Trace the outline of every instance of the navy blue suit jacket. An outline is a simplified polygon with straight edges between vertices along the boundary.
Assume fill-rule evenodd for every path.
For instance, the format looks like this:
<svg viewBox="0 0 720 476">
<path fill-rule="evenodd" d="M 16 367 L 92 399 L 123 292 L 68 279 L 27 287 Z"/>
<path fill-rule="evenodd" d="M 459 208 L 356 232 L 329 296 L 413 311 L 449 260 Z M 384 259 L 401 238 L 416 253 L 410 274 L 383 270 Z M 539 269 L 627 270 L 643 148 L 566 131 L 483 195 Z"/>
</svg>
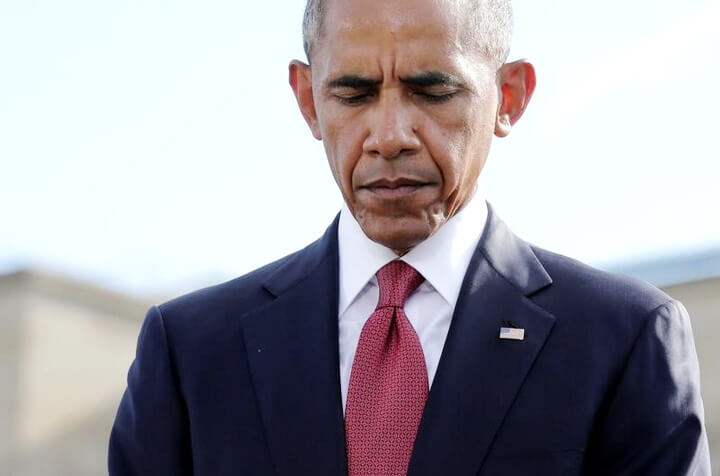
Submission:
<svg viewBox="0 0 720 476">
<path fill-rule="evenodd" d="M 415 476 L 462 475 L 709 475 L 709 464 L 696 355 L 688 317 L 681 304 L 647 284 L 599 271 L 564 257 L 531 246 L 514 236 L 491 210 L 486 228 L 470 264 L 418 433 L 408 473 Z M 110 476 L 340 475 L 347 474 L 338 362 L 338 261 L 336 220 L 322 238 L 300 251 L 233 281 L 193 293 L 151 309 L 143 324 L 134 361 L 112 431 L 109 452 Z M 526 330 L 524 341 L 499 340 L 499 329 L 507 322 Z"/>
</svg>

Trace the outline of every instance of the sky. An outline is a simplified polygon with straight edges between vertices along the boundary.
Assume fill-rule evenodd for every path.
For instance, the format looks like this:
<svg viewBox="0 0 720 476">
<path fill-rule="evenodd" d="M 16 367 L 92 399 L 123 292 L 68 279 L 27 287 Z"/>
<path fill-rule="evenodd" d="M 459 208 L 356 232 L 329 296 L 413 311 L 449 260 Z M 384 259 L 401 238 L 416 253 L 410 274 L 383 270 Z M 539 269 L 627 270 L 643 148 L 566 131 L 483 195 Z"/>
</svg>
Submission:
<svg viewBox="0 0 720 476">
<path fill-rule="evenodd" d="M 319 142 L 313 139 L 298 111 L 286 78 L 288 60 L 303 57 L 300 26 L 304 1 L 246 2 L 215 0 L 200 2 L 154 0 L 115 2 L 91 0 L 0 2 L 0 273 L 30 266 L 142 295 L 171 295 L 237 276 L 302 247 L 322 234 L 342 205 Z M 480 183 L 487 200 L 519 236 L 535 244 L 601 266 L 720 246 L 720 152 L 718 136 L 720 11 L 717 0 L 576 2 L 572 0 L 516 1 L 512 59 L 527 58 L 536 66 L 539 84 L 527 111 L 508 138 L 496 139 Z"/>
</svg>

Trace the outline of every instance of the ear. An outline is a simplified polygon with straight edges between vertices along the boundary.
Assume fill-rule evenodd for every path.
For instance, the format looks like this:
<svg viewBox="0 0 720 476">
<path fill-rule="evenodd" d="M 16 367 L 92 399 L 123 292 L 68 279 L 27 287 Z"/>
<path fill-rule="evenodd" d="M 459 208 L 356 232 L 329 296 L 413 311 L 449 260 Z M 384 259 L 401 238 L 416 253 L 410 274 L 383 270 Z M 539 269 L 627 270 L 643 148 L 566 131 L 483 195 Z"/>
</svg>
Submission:
<svg viewBox="0 0 720 476">
<path fill-rule="evenodd" d="M 298 60 L 292 60 L 289 65 L 289 82 L 297 101 L 298 105 L 303 116 L 310 128 L 314 137 L 320 141 L 322 138 L 319 126 L 314 102 L 312 84 L 312 74 L 310 66 Z"/>
<path fill-rule="evenodd" d="M 495 136 L 504 137 L 509 134 L 513 126 L 520 118 L 524 112 L 536 86 L 535 70 L 531 63 L 523 60 L 504 64 L 498 72 L 498 83 L 501 96 L 501 100 L 496 117 Z"/>
</svg>

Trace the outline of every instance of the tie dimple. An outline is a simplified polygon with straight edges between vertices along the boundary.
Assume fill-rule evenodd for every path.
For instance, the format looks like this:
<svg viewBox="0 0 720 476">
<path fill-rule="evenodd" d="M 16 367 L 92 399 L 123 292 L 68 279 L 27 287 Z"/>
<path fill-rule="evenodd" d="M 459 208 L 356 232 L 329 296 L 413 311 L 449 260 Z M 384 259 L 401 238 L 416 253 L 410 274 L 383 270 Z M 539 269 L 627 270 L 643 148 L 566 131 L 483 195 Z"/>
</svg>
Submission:
<svg viewBox="0 0 720 476">
<path fill-rule="evenodd" d="M 423 352 L 418 338 L 403 309 L 406 300 L 425 279 L 414 269 L 402 261 L 393 261 L 381 269 L 377 274 L 380 293 L 377 307 L 363 327 L 353 363 L 347 400 L 345 423 L 349 476 L 401 476 L 406 474 L 418 428 L 428 393 L 427 372 Z"/>
</svg>

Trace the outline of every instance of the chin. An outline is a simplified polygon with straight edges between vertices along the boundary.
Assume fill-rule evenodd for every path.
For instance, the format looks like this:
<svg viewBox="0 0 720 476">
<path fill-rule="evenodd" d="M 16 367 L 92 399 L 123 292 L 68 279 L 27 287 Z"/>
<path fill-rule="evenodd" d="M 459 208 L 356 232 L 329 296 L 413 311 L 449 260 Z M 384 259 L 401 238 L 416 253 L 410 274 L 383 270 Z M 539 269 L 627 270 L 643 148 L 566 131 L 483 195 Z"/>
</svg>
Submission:
<svg viewBox="0 0 720 476">
<path fill-rule="evenodd" d="M 415 218 L 401 217 L 368 217 L 359 224 L 368 238 L 400 254 L 407 252 L 415 246 L 426 239 L 432 234 L 433 228 L 430 224 L 423 220 Z"/>
</svg>

